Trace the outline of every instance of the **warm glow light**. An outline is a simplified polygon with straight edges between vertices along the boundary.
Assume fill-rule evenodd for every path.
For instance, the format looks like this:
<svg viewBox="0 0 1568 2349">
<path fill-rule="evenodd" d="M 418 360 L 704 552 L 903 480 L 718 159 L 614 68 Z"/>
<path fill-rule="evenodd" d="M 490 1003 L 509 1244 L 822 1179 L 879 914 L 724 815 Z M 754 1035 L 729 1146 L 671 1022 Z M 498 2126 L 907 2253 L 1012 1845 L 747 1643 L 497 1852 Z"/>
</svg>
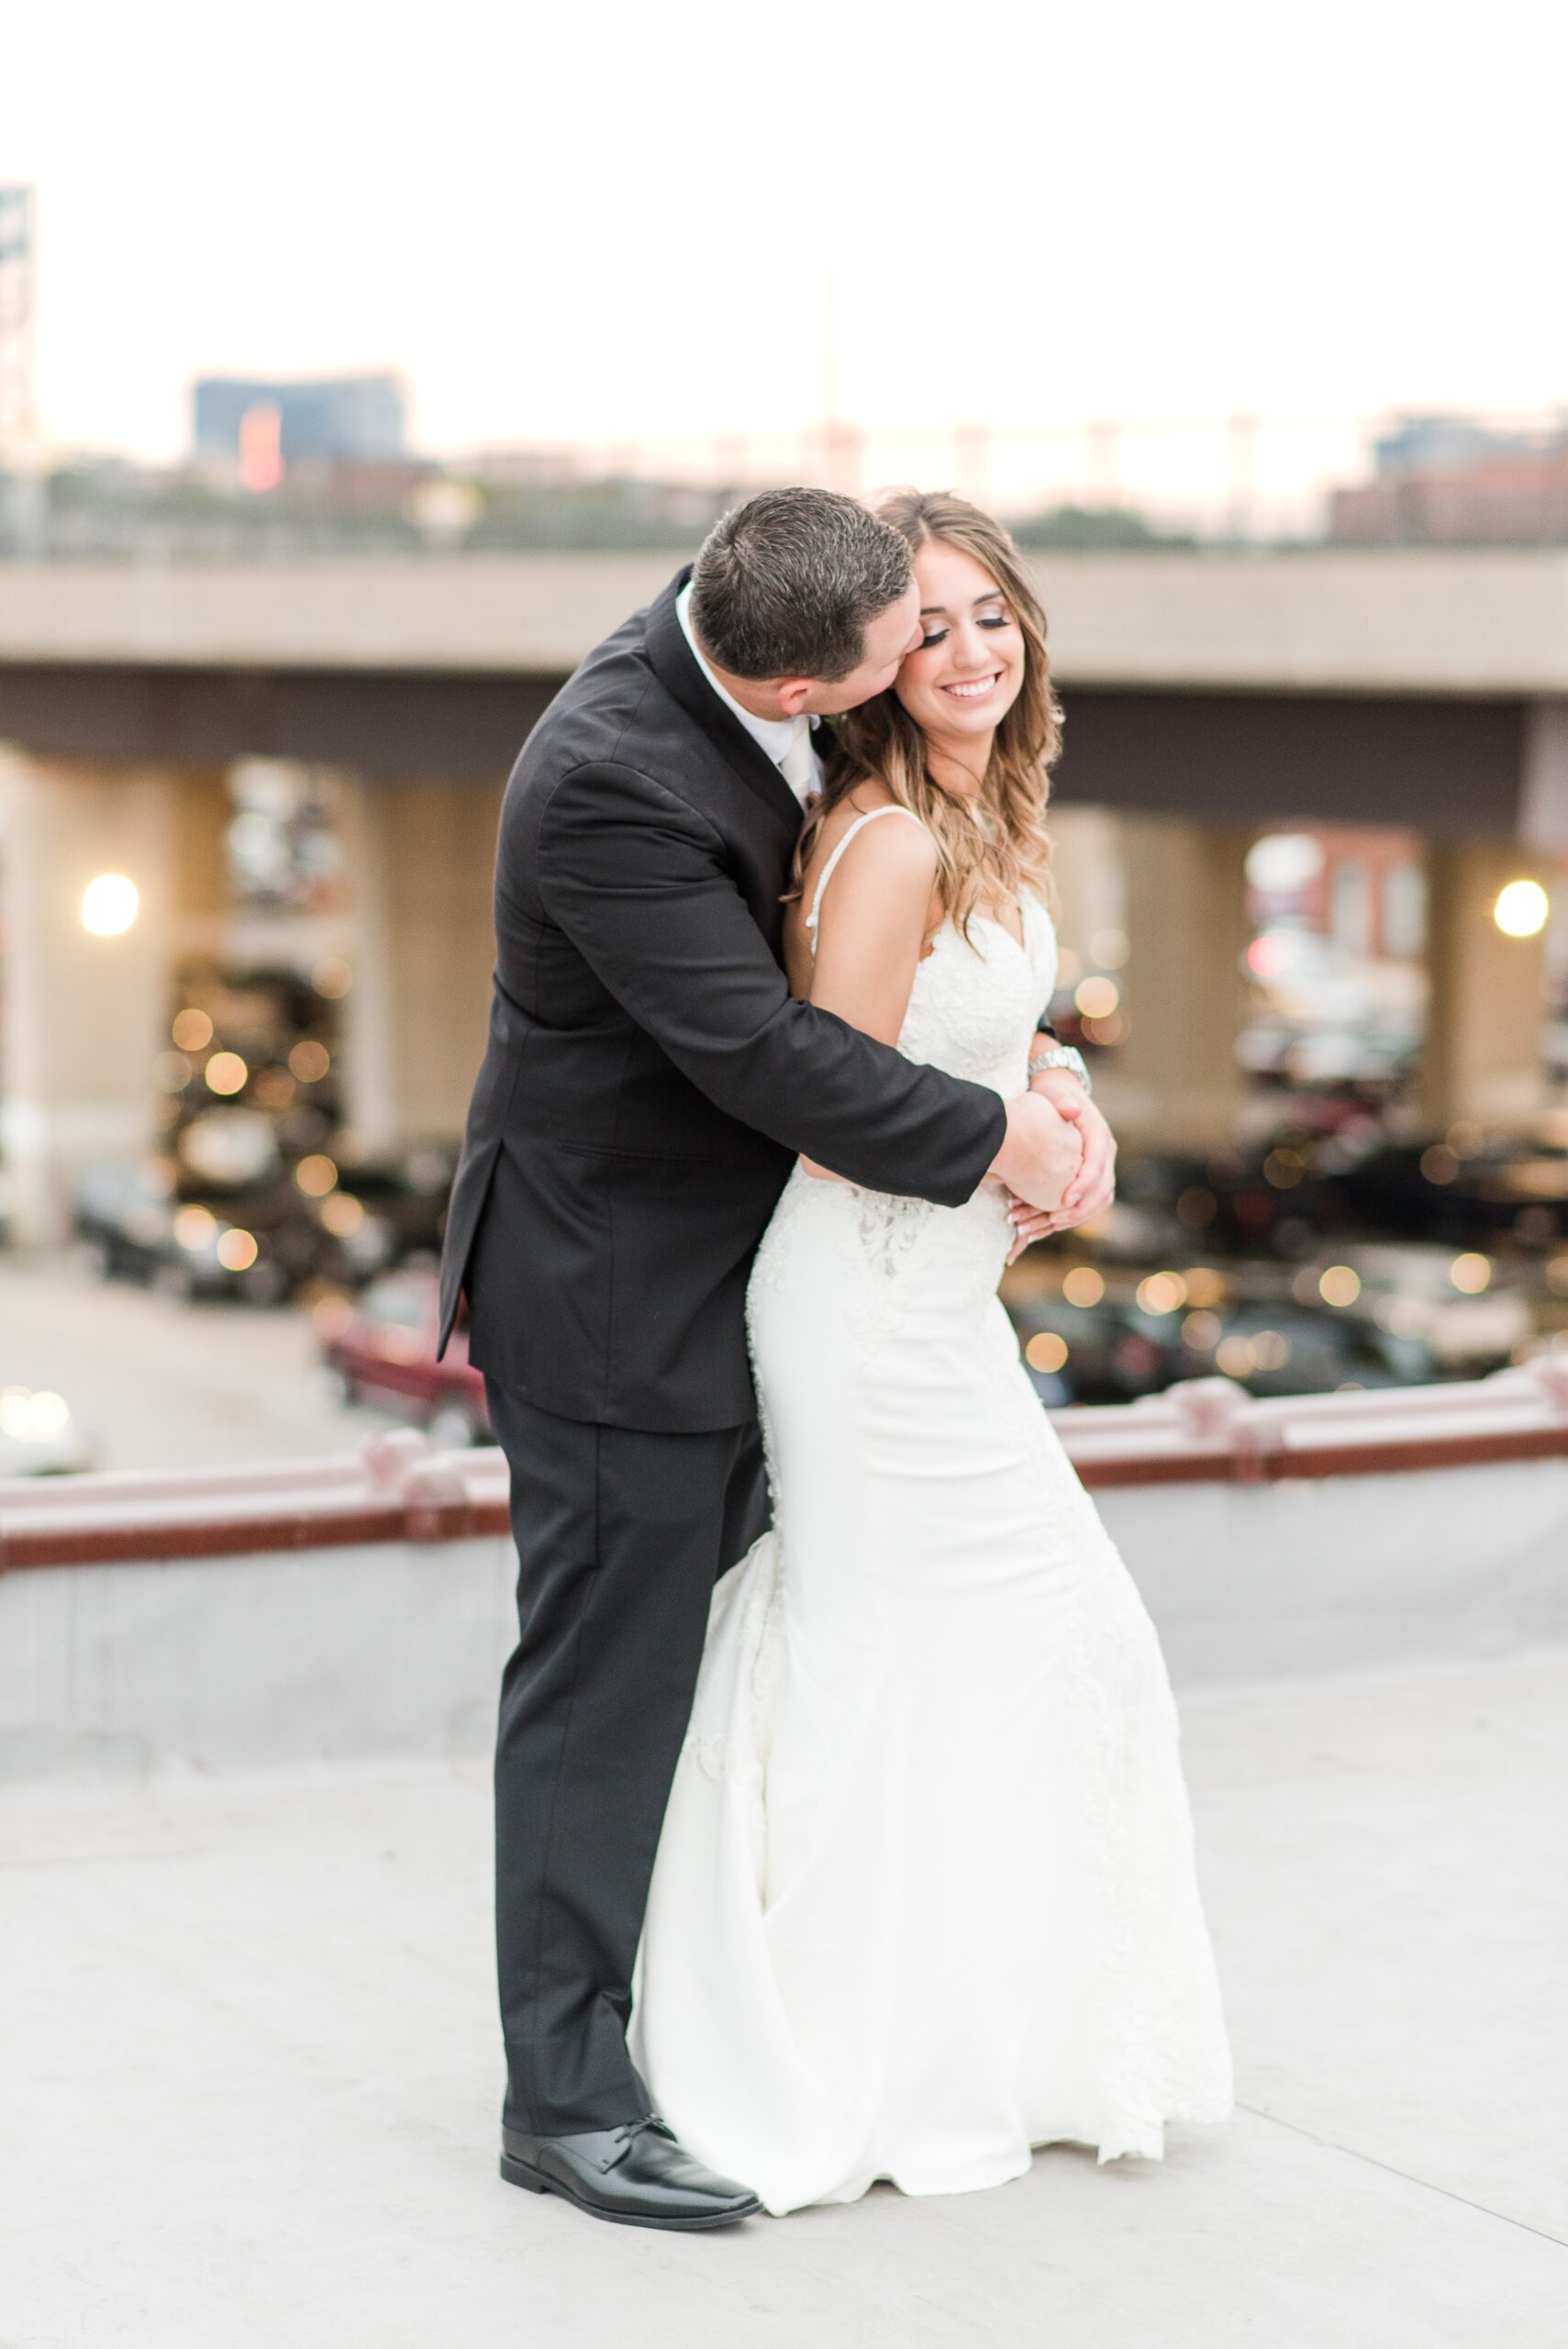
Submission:
<svg viewBox="0 0 1568 2349">
<path fill-rule="evenodd" d="M 60 1433 L 69 1421 L 69 1409 L 62 1397 L 50 1390 L 33 1391 L 16 1385 L 0 1391 L 0 1432 L 17 1441 L 37 1440 Z"/>
<path fill-rule="evenodd" d="M 1093 1266 L 1080 1265 L 1070 1269 L 1062 1280 L 1062 1294 L 1067 1302 L 1077 1308 L 1089 1308 L 1096 1305 L 1104 1298 L 1106 1285 L 1102 1275 Z"/>
<path fill-rule="evenodd" d="M 95 936 L 114 936 L 127 932 L 137 918 L 140 897 L 135 884 L 123 874 L 106 874 L 95 876 L 86 886 L 81 902 L 80 918 L 83 928 Z"/>
<path fill-rule="evenodd" d="M 1162 1271 L 1148 1275 L 1138 1286 L 1136 1296 L 1139 1306 L 1149 1314 L 1158 1316 L 1174 1311 L 1188 1300 L 1188 1285 L 1180 1274 L 1170 1271 Z"/>
<path fill-rule="evenodd" d="M 320 1212 L 321 1224 L 337 1238 L 350 1237 L 365 1221 L 365 1212 L 361 1201 L 349 1193 L 336 1191 L 325 1198 Z"/>
<path fill-rule="evenodd" d="M 1247 965 L 1255 977 L 1265 980 L 1276 977 L 1284 971 L 1289 959 L 1289 950 L 1283 940 L 1266 933 L 1254 940 L 1246 952 Z"/>
<path fill-rule="evenodd" d="M 239 1228 L 225 1230 L 217 1243 L 217 1253 L 219 1262 L 228 1271 L 243 1272 L 254 1264 L 259 1253 L 258 1244 L 252 1233 Z"/>
<path fill-rule="evenodd" d="M 193 1073 L 191 1062 L 182 1052 L 167 1052 L 155 1056 L 151 1073 L 153 1085 L 158 1090 L 172 1094 L 180 1093 L 189 1081 Z"/>
<path fill-rule="evenodd" d="M 205 1050 L 212 1041 L 214 1030 L 212 1019 L 203 1009 L 188 1006 L 178 1013 L 172 1024 L 172 1036 L 174 1043 L 183 1052 L 191 1053 Z"/>
<path fill-rule="evenodd" d="M 1493 918 L 1499 930 L 1509 937 L 1523 938 L 1537 935 L 1545 926 L 1550 911 L 1550 902 L 1546 890 L 1534 880 L 1519 879 L 1507 884 L 1499 894 L 1493 910 Z"/>
<path fill-rule="evenodd" d="M 1090 938 L 1090 956 L 1105 969 L 1114 971 L 1124 967 L 1129 957 L 1129 941 L 1125 932 L 1118 928 L 1111 927 L 1096 930 Z"/>
<path fill-rule="evenodd" d="M 1089 1042 L 1106 1048 L 1114 1047 L 1124 1039 L 1129 1024 L 1123 1013 L 1115 1011 L 1100 1017 L 1084 1017 L 1083 1020 L 1084 1034 Z"/>
<path fill-rule="evenodd" d="M 323 1197 L 336 1186 L 339 1179 L 339 1171 L 333 1160 L 325 1154 L 313 1154 L 301 1160 L 295 1170 L 295 1180 L 298 1188 L 307 1197 Z"/>
<path fill-rule="evenodd" d="M 1188 1302 L 1195 1307 L 1212 1308 L 1221 1303 L 1225 1296 L 1227 1285 L 1223 1275 L 1214 1268 L 1201 1265 L 1188 1268 L 1184 1275 Z"/>
<path fill-rule="evenodd" d="M 1073 999 L 1079 1012 L 1087 1018 L 1098 1019 L 1108 1019 L 1117 1009 L 1119 1002 L 1119 990 L 1114 980 L 1106 977 L 1091 976 L 1082 980 L 1075 988 Z"/>
<path fill-rule="evenodd" d="M 288 1066 L 296 1080 L 303 1084 L 314 1084 L 325 1077 L 330 1067 L 330 1054 L 319 1041 L 306 1039 L 297 1042 L 288 1055 Z"/>
<path fill-rule="evenodd" d="M 1068 1360 L 1069 1349 L 1065 1341 L 1053 1331 L 1041 1331 L 1030 1338 L 1025 1350 L 1027 1361 L 1032 1368 L 1044 1373 L 1058 1372 Z"/>
<path fill-rule="evenodd" d="M 1218 1316 L 1211 1310 L 1202 1309 L 1187 1313 L 1182 1326 L 1183 1342 L 1195 1350 L 1211 1351 L 1218 1342 L 1222 1328 Z"/>
<path fill-rule="evenodd" d="M 1289 1359 L 1291 1349 L 1288 1340 L 1281 1333 L 1271 1330 L 1262 1330 L 1250 1341 L 1253 1364 L 1261 1370 L 1271 1371 L 1282 1368 Z"/>
<path fill-rule="evenodd" d="M 210 1090 L 222 1097 L 232 1097 L 243 1089 L 249 1075 L 248 1064 L 239 1054 L 229 1051 L 213 1054 L 206 1065 L 205 1079 Z"/>
<path fill-rule="evenodd" d="M 1488 1257 L 1479 1252 L 1466 1252 L 1456 1256 L 1451 1267 L 1451 1279 L 1455 1288 L 1465 1294 L 1474 1295 L 1482 1292 L 1489 1286 L 1492 1275 L 1492 1265 Z"/>
<path fill-rule="evenodd" d="M 317 994 L 324 997 L 336 1000 L 347 995 L 352 985 L 353 974 L 351 965 L 342 956 L 327 956 L 317 962 L 312 968 L 311 982 Z"/>
<path fill-rule="evenodd" d="M 174 1238 L 180 1246 L 193 1252 L 199 1252 L 210 1245 L 217 1229 L 216 1219 L 208 1209 L 198 1205 L 189 1205 L 181 1208 L 174 1216 L 172 1226 Z"/>
<path fill-rule="evenodd" d="M 1264 1160 L 1262 1171 L 1266 1181 L 1273 1187 L 1283 1189 L 1293 1187 L 1300 1182 L 1306 1170 L 1305 1161 L 1299 1152 L 1284 1146 L 1270 1151 Z"/>
<path fill-rule="evenodd" d="M 1244 1378 L 1255 1366 L 1251 1345 L 1246 1338 L 1237 1335 L 1224 1339 L 1215 1352 L 1216 1367 L 1226 1375 L 1235 1378 Z"/>
<path fill-rule="evenodd" d="M 1435 1185 L 1448 1184 L 1454 1180 L 1459 1171 L 1459 1159 L 1454 1151 L 1446 1143 L 1437 1143 L 1429 1147 L 1420 1154 L 1419 1168 L 1426 1180 Z"/>
<path fill-rule="evenodd" d="M 1334 1308 L 1345 1308 L 1354 1303 L 1360 1296 L 1362 1287 L 1360 1276 L 1351 1267 L 1340 1264 L 1326 1268 L 1318 1284 L 1318 1291 L 1324 1302 Z"/>
</svg>

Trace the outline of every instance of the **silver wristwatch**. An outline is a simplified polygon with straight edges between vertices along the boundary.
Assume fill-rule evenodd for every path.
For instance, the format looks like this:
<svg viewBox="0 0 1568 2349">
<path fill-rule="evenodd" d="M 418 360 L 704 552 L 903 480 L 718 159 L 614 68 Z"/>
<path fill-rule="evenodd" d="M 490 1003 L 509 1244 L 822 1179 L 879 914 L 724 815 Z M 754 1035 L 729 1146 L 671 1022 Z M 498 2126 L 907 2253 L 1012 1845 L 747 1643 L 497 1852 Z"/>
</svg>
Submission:
<svg viewBox="0 0 1568 2349">
<path fill-rule="evenodd" d="M 1040 1074 L 1057 1069 L 1065 1069 L 1080 1082 L 1087 1095 L 1092 1095 L 1093 1084 L 1083 1054 L 1074 1047 L 1059 1045 L 1051 1049 L 1035 1052 L 1029 1061 L 1028 1073 L 1030 1079 Z"/>
</svg>

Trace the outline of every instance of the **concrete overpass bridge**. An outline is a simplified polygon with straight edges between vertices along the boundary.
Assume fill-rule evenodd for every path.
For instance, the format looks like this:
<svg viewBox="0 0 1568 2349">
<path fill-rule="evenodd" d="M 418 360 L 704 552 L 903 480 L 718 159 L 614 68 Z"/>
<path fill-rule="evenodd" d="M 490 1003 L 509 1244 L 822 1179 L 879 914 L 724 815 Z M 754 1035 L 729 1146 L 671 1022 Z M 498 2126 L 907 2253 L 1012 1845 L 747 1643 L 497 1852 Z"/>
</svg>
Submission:
<svg viewBox="0 0 1568 2349">
<path fill-rule="evenodd" d="M 196 957 L 335 952 L 353 966 L 345 1052 L 350 1122 L 373 1144 L 457 1125 L 480 1047 L 489 959 L 488 889 L 497 798 L 518 743 L 584 651 L 669 576 L 666 556 L 546 555 L 234 565 L 0 565 L 0 716 L 6 830 L 5 1140 L 23 1234 L 57 1230 L 62 1180 L 86 1157 L 139 1144 L 146 1127 L 146 1067 L 166 1039 L 174 970 Z M 1064 907 L 1100 896 L 1108 842 L 1119 866 L 1133 1023 L 1111 1090 L 1130 1131 L 1198 1142 L 1228 1131 L 1238 1103 L 1230 1041 L 1240 1009 L 1241 859 L 1255 834 L 1285 822 L 1400 825 L 1428 841 L 1432 1004 L 1427 1081 L 1433 1117 L 1517 1118 L 1540 1106 L 1540 941 L 1500 941 L 1487 916 L 1503 880 L 1555 871 L 1568 844 L 1568 554 L 1552 551 L 1321 551 L 1284 553 L 1050 555 L 1037 563 L 1069 723 L 1056 797 Z M 225 902 L 222 848 L 228 770 L 250 758 L 333 770 L 352 886 L 341 907 L 310 924 L 239 917 Z M 107 868 L 137 881 L 143 918 L 123 937 L 88 938 L 76 918 L 84 882 Z"/>
</svg>

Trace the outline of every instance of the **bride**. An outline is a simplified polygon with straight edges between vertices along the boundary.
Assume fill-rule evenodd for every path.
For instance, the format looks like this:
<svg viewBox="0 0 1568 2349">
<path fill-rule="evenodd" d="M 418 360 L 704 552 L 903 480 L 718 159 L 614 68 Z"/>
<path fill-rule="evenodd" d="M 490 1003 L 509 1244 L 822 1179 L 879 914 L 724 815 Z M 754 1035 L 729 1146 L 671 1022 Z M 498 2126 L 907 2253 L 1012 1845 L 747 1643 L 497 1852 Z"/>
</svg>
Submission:
<svg viewBox="0 0 1568 2349">
<path fill-rule="evenodd" d="M 658 2110 L 701 2160 L 751 2185 L 771 2212 L 859 2197 L 877 2178 L 920 2195 L 990 2187 L 1025 2172 L 1034 2145 L 1070 2139 L 1113 2157 L 1162 2154 L 1167 2121 L 1218 2122 L 1231 2108 L 1230 2064 L 1211 1946 L 1199 1903 L 1175 1710 L 1152 1622 L 1034 1396 L 995 1288 L 1015 1238 L 1006 1193 L 992 1183 L 955 1210 L 856 1188 L 799 1162 L 758 1251 L 747 1312 L 774 1503 L 774 1527 L 717 1584 L 696 1698 L 662 1831 L 639 1955 L 631 2047 Z M 912 545 L 924 632 L 890 690 L 849 716 L 823 794 L 803 832 L 786 937 L 791 988 L 914 1058 L 1016 1096 L 1056 967 L 1043 814 L 1057 730 L 1041 610 L 1001 526 L 958 498 L 899 493 L 880 509 Z"/>
</svg>

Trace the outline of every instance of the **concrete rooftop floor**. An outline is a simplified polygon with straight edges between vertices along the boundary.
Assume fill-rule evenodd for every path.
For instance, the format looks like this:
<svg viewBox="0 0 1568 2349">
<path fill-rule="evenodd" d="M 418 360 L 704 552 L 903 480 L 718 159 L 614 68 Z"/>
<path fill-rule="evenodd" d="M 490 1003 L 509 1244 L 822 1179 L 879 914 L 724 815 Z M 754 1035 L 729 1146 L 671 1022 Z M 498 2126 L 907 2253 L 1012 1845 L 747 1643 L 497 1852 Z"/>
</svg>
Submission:
<svg viewBox="0 0 1568 2349">
<path fill-rule="evenodd" d="M 1042 2151 L 1026 2180 L 978 2196 L 908 2201 L 881 2188 L 863 2202 L 693 2239 L 608 2228 L 500 2185 L 493 2167 L 499 2079 L 489 1974 L 487 1783 L 480 1767 L 16 1792 L 0 1803 L 0 2343 L 6 2349 L 438 2349 L 483 2342 L 614 2349 L 959 2349 L 996 2341 L 1061 2349 L 1560 2349 L 1568 2339 L 1568 2054 L 1562 1998 L 1568 1944 L 1568 1653 L 1540 1653 L 1418 1674 L 1188 1698 L 1182 1707 L 1204 1882 L 1238 2054 L 1239 2110 L 1222 2128 L 1173 2130 L 1165 2161 L 1097 2165 L 1084 2149 Z"/>
</svg>

